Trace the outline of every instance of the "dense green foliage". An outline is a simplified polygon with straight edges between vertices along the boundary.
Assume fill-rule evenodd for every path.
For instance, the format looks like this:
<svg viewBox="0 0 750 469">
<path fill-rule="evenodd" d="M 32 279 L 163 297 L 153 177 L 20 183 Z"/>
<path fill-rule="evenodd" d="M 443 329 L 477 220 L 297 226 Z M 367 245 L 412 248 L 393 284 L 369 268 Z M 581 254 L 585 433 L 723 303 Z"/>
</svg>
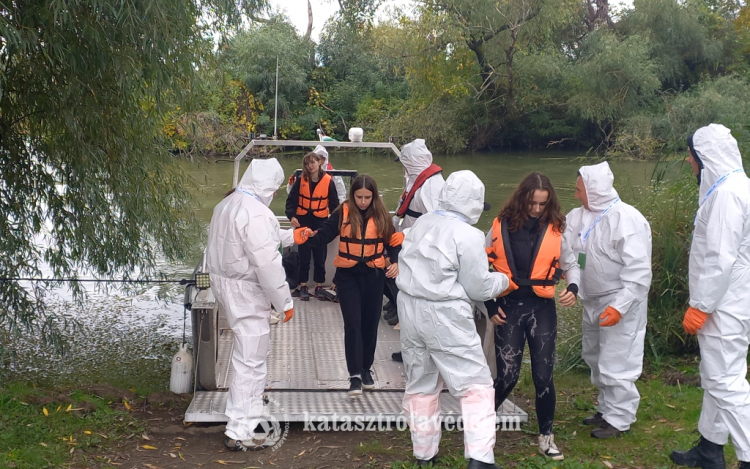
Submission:
<svg viewBox="0 0 750 469">
<path fill-rule="evenodd" d="M 422 136 L 433 150 L 452 152 L 498 148 L 569 147 L 646 158 L 684 147 L 684 136 L 710 121 L 726 123 L 743 138 L 748 122 L 743 111 L 750 101 L 747 94 L 750 44 L 750 15 L 744 3 L 731 0 L 636 0 L 632 7 L 612 14 L 605 0 L 505 0 L 487 3 L 470 0 L 418 0 L 414 12 L 395 12 L 390 19 L 374 23 L 372 16 L 377 0 L 344 1 L 344 9 L 326 23 L 318 44 L 296 32 L 282 15 L 247 27 L 218 50 L 209 71 L 204 70 L 204 105 L 199 113 L 218 125 L 185 126 L 186 115 L 174 116 L 173 146 L 196 153 L 233 153 L 250 132 L 272 134 L 275 57 L 281 60 L 278 133 L 281 137 L 312 138 L 317 127 L 336 138 L 345 138 L 350 126 L 362 126 L 369 141 L 395 136 L 399 144 Z M 200 135 L 214 135 L 222 142 L 201 140 Z M 688 107 L 713 102 L 716 106 Z"/>
<path fill-rule="evenodd" d="M 134 276 L 151 274 L 158 255 L 179 259 L 187 248 L 193 214 L 190 182 L 173 162 L 162 131 L 165 113 L 178 108 L 190 90 L 195 64 L 201 61 L 207 30 L 222 31 L 244 14 L 263 6 L 263 2 L 222 0 L 204 3 L 193 0 L 144 0 L 115 2 L 108 0 L 27 0 L 0 4 L 0 238 L 0 278 L 39 277 L 45 264 L 50 277 L 76 277 L 83 271 L 108 276 Z M 44 308 L 44 285 L 26 290 L 16 281 L 1 281 L 0 286 L 0 324 L 14 330 L 31 328 L 40 332 L 43 340 L 55 339 L 57 324 Z M 210 9 L 212 21 L 199 21 Z"/>
</svg>

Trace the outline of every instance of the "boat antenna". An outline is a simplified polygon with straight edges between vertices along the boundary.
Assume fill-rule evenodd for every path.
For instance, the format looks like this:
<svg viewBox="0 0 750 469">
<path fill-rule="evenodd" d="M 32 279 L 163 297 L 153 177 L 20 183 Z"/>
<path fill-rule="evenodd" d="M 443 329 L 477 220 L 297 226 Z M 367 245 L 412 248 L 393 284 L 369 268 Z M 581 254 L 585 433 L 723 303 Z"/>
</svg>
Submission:
<svg viewBox="0 0 750 469">
<path fill-rule="evenodd" d="M 274 131 L 273 138 L 276 139 L 277 137 L 277 122 L 278 100 L 278 88 L 279 66 L 279 59 L 277 54 L 276 78 L 275 104 L 274 119 Z"/>
</svg>

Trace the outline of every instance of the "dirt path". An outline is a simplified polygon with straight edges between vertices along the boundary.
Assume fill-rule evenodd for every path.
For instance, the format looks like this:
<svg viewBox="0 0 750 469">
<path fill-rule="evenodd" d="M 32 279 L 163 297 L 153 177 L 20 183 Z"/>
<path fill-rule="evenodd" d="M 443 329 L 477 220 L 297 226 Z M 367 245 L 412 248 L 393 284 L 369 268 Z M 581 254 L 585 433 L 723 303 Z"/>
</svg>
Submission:
<svg viewBox="0 0 750 469">
<path fill-rule="evenodd" d="M 391 462 L 398 461 L 412 462 L 411 443 L 408 431 L 343 431 L 313 431 L 302 423 L 282 424 L 282 428 L 287 433 L 278 449 L 268 448 L 262 451 L 230 452 L 223 447 L 224 424 L 182 424 L 187 402 L 184 398 L 167 398 L 165 403 L 160 405 L 146 405 L 132 413 L 147 430 L 142 434 L 134 434 L 123 440 L 113 449 L 102 456 L 116 467 L 140 469 L 198 467 L 215 468 L 237 467 L 276 468 L 294 469 L 311 468 L 391 468 Z M 444 432 L 442 448 L 452 453 L 462 448 L 462 435 L 457 432 Z"/>
</svg>

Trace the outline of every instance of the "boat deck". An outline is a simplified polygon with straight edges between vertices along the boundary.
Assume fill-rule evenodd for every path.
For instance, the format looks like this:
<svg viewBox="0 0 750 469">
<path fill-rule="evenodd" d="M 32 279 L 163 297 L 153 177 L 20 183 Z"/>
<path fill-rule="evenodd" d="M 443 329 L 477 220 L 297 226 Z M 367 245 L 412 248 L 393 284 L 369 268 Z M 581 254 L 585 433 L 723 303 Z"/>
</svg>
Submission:
<svg viewBox="0 0 750 469">
<path fill-rule="evenodd" d="M 351 399 L 347 393 L 349 384 L 344 351 L 344 333 L 339 304 L 311 299 L 307 303 L 294 299 L 295 316 L 290 322 L 271 325 L 271 348 L 268 359 L 267 392 L 269 413 L 278 420 L 291 422 L 314 421 L 319 418 L 342 421 L 357 418 L 365 421 L 396 422 L 401 414 L 401 405 L 406 379 L 403 364 L 392 360 L 391 354 L 400 350 L 399 332 L 381 319 L 373 369 L 375 390 L 365 390 L 361 397 Z M 220 315 L 218 351 L 216 365 L 217 391 L 197 391 L 185 415 L 185 422 L 226 422 L 225 410 L 227 393 L 234 372 L 231 362 L 233 335 L 224 318 Z M 446 391 L 441 394 L 442 417 L 457 419 L 460 415 L 459 401 Z M 510 418 L 501 421 L 527 422 L 527 414 L 509 400 L 500 409 L 497 416 Z"/>
</svg>

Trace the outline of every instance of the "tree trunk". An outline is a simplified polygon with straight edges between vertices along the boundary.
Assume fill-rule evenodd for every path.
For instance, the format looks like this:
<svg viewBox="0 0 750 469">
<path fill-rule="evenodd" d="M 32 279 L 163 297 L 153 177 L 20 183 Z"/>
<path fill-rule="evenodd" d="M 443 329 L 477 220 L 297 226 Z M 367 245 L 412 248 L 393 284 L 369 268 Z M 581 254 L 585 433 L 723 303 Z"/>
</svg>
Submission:
<svg viewBox="0 0 750 469">
<path fill-rule="evenodd" d="M 313 27 L 313 13 L 311 4 L 310 0 L 308 0 L 308 26 L 307 31 L 304 37 L 305 41 L 310 40 L 311 34 Z"/>
<path fill-rule="evenodd" d="M 496 86 L 492 77 L 494 73 L 494 69 L 490 63 L 487 60 L 484 50 L 485 37 L 477 38 L 470 36 L 467 40 L 467 47 L 475 53 L 480 69 L 480 75 L 483 82 L 481 91 L 487 90 L 490 95 L 490 99 L 496 95 Z"/>
</svg>

